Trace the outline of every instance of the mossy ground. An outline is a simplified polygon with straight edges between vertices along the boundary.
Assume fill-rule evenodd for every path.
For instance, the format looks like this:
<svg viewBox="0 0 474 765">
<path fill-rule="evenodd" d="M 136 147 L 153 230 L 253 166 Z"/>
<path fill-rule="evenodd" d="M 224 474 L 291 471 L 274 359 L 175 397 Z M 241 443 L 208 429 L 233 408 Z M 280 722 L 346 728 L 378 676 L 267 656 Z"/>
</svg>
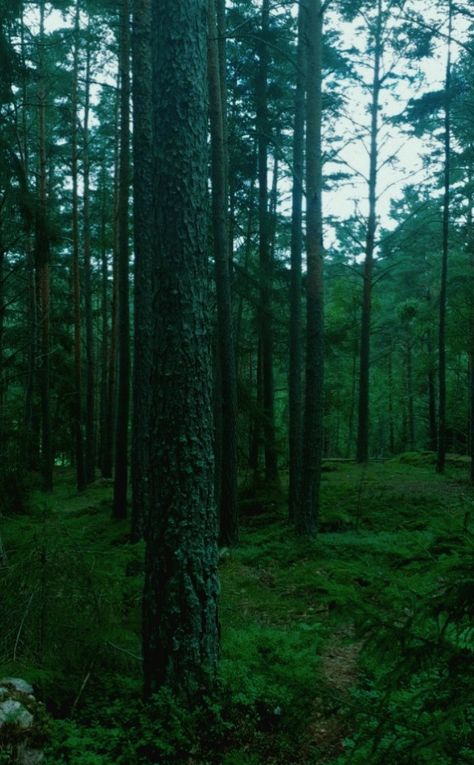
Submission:
<svg viewBox="0 0 474 765">
<path fill-rule="evenodd" d="M 438 575 L 431 544 L 435 538 L 461 532 L 473 507 L 474 494 L 467 482 L 467 466 L 454 460 L 444 476 L 436 475 L 428 457 L 418 455 L 362 467 L 347 462 L 329 463 L 323 474 L 321 530 L 315 542 L 296 539 L 287 522 L 284 501 L 257 502 L 258 512 L 243 515 L 240 545 L 221 558 L 221 604 L 222 638 L 221 689 L 218 700 L 205 702 L 213 724 L 198 715 L 191 720 L 160 699 L 152 721 L 144 722 L 145 710 L 138 708 L 141 678 L 139 625 L 143 546 L 128 543 L 128 524 L 111 522 L 111 485 L 100 480 L 80 496 L 75 492 L 70 471 L 59 474 L 54 494 L 48 498 L 38 492 L 32 497 L 28 514 L 1 519 L 1 535 L 9 563 L 2 573 L 2 634 L 0 640 L 0 675 L 20 675 L 33 682 L 54 716 L 66 721 L 51 724 L 52 745 L 47 765 L 109 765 L 113 763 L 223 763 L 227 765 L 298 764 L 328 765 L 344 755 L 347 739 L 353 734 L 359 698 L 352 693 L 379 663 L 383 675 L 384 659 L 365 649 L 359 626 L 368 619 L 395 622 L 416 609 L 432 589 Z M 122 724 L 135 726 L 137 739 L 121 730 Z M 193 740 L 204 724 L 209 729 L 200 742 Z"/>
</svg>

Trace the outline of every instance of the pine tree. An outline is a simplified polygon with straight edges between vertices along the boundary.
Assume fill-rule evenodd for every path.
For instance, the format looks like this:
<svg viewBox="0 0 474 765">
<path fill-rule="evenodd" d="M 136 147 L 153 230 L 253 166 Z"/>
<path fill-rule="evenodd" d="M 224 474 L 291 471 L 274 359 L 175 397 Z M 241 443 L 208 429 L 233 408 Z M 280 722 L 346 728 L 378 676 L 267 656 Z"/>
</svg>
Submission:
<svg viewBox="0 0 474 765">
<path fill-rule="evenodd" d="M 217 593 L 217 520 L 213 494 L 213 464 L 211 398 L 211 367 L 209 337 L 206 242 L 207 238 L 207 0 L 183 0 L 178 5 L 172 0 L 153 1 L 153 142 L 153 174 L 155 197 L 153 280 L 154 295 L 151 432 L 150 515 L 147 543 L 144 600 L 143 641 L 145 688 L 148 695 L 164 685 L 189 698 L 215 675 L 218 651 Z"/>
</svg>

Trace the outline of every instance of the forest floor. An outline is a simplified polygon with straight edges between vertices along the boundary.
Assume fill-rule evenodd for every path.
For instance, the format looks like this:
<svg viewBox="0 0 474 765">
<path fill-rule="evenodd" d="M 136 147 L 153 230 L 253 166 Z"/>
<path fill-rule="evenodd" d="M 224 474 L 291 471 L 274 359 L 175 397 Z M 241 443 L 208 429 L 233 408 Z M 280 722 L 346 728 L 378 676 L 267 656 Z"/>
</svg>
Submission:
<svg viewBox="0 0 474 765">
<path fill-rule="evenodd" d="M 474 506 L 474 491 L 468 486 L 466 460 L 451 459 L 445 476 L 436 475 L 430 459 L 406 454 L 397 459 L 362 467 L 346 462 L 327 462 L 323 473 L 320 535 L 315 542 L 303 542 L 294 537 L 287 523 L 285 504 L 277 491 L 271 501 L 264 495 L 244 499 L 240 546 L 220 556 L 222 643 L 221 694 L 191 718 L 168 698 L 157 699 L 153 716 L 140 707 L 140 603 L 143 569 L 143 544 L 129 544 L 127 524 L 110 521 L 111 484 L 100 480 L 80 496 L 74 491 L 71 472 L 60 473 L 52 497 L 34 493 L 27 513 L 1 518 L 1 536 L 7 560 L 1 572 L 0 676 L 21 676 L 33 683 L 52 716 L 46 735 L 49 740 L 45 765 L 187 764 L 222 763 L 226 765 L 325 765 L 344 761 L 348 749 L 357 751 L 357 734 L 367 726 L 393 750 L 385 722 L 391 717 L 399 740 L 402 727 L 410 746 L 417 747 L 416 735 L 410 733 L 410 723 L 391 707 L 391 690 L 379 683 L 398 666 L 392 648 L 400 648 L 427 598 L 436 590 L 446 553 L 436 542 L 461 535 Z M 355 754 L 347 762 L 392 762 L 388 755 L 378 754 L 361 742 L 359 760 Z M 395 756 L 394 762 L 448 763 L 421 753 L 413 760 Z"/>
</svg>

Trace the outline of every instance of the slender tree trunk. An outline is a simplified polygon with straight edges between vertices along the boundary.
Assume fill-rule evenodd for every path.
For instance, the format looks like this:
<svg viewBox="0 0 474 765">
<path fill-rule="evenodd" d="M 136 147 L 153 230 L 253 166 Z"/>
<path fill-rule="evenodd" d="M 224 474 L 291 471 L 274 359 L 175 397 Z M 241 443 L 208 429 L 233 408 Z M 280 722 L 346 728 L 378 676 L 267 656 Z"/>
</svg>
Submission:
<svg viewBox="0 0 474 765">
<path fill-rule="evenodd" d="M 3 223 L 0 218 L 0 454 L 3 447 L 4 441 L 5 396 L 4 373 L 4 328 L 5 310 L 4 301 L 5 257 L 6 253 L 4 247 L 2 239 L 2 231 Z"/>
<path fill-rule="evenodd" d="M 38 291 L 40 338 L 40 354 L 39 377 L 41 408 L 41 472 L 44 491 L 53 491 L 53 454 L 50 413 L 50 247 L 47 217 L 47 167 L 46 144 L 46 96 L 44 48 L 45 40 L 45 1 L 40 1 L 40 27 L 38 41 L 38 160 L 37 203 L 35 226 L 35 259 L 38 278 Z"/>
<path fill-rule="evenodd" d="M 406 371 L 407 393 L 408 419 L 408 429 L 409 449 L 413 451 L 416 447 L 415 422 L 414 403 L 413 376 L 412 349 L 412 343 L 411 338 L 408 338 L 406 348 Z"/>
<path fill-rule="evenodd" d="M 470 472 L 469 479 L 471 484 L 474 484 L 474 230 L 473 209 L 474 203 L 473 178 L 474 168 L 470 165 L 468 175 L 468 186 L 469 190 L 468 199 L 467 224 L 467 244 L 470 272 L 470 295 L 469 338 L 470 342 L 469 359 L 469 376 L 468 380 L 469 392 L 469 413 L 468 430 L 469 438 L 468 451 L 470 458 Z M 471 143 L 470 148 L 471 153 L 474 147 Z"/>
<path fill-rule="evenodd" d="M 119 165 L 120 153 L 119 149 L 120 135 L 119 113 L 120 101 L 120 71 L 117 81 L 118 96 L 116 100 L 115 123 L 114 190 L 113 194 L 112 279 L 111 316 L 111 326 L 108 359 L 107 388 L 107 406 L 105 439 L 104 443 L 102 475 L 106 478 L 111 478 L 113 461 L 115 435 L 116 387 L 118 323 L 117 317 L 118 291 L 118 248 L 119 172 Z"/>
<path fill-rule="evenodd" d="M 255 183 L 256 179 L 252 176 L 248 199 L 247 210 L 247 220 L 244 251 L 243 266 L 244 272 L 247 273 L 251 258 L 252 252 L 252 237 L 255 213 L 254 209 Z M 235 347 L 237 358 L 237 369 L 239 373 L 239 366 L 240 356 L 239 351 L 241 343 L 242 325 L 244 302 L 244 297 L 242 291 L 238 297 L 236 314 Z M 239 375 L 237 372 L 237 379 L 239 379 Z"/>
<path fill-rule="evenodd" d="M 83 137 L 83 248 L 84 270 L 84 303 L 86 338 L 86 434 L 85 470 L 87 483 L 93 482 L 95 478 L 96 454 L 95 409 L 95 366 L 93 320 L 91 252 L 90 193 L 89 185 L 90 171 L 89 140 L 90 92 L 91 68 L 90 29 L 88 29 L 86 48 L 85 95 Z"/>
<path fill-rule="evenodd" d="M 293 177 L 292 200 L 291 255 L 290 318 L 289 349 L 289 519 L 295 520 L 299 499 L 302 460 L 303 406 L 302 366 L 303 362 L 302 331 L 302 275 L 303 221 L 302 206 L 303 198 L 304 148 L 307 39 L 306 38 L 307 10 L 305 2 L 300 2 L 298 20 L 297 79 L 296 84 L 294 128 L 293 137 Z"/>
<path fill-rule="evenodd" d="M 324 326 L 323 263 L 322 192 L 321 124 L 322 118 L 322 12 L 320 0 L 308 0 L 308 48 L 306 174 L 307 204 L 307 278 L 306 282 L 307 310 L 306 375 L 304 429 L 301 491 L 298 509 L 295 519 L 297 534 L 311 536 L 316 533 L 319 513 L 319 496 L 323 442 L 323 407 L 324 353 L 323 342 Z"/>
<path fill-rule="evenodd" d="M 31 232 L 31 223 L 28 219 L 26 227 L 27 299 L 26 310 L 26 324 L 29 336 L 25 390 L 24 427 L 24 433 L 28 435 L 26 442 L 26 456 L 25 463 L 29 470 L 37 470 L 39 465 L 39 436 L 35 411 L 35 396 L 37 388 L 38 330 L 35 254 L 32 245 Z M 27 109 L 28 97 L 28 78 L 26 60 L 24 2 L 21 2 L 21 11 L 20 39 L 21 51 L 22 91 L 21 123 L 22 131 L 22 156 L 24 172 L 24 192 L 26 197 L 29 191 L 29 157 Z"/>
<path fill-rule="evenodd" d="M 144 601 L 143 655 L 146 694 L 155 692 L 164 685 L 172 688 L 176 696 L 196 697 L 215 676 L 218 652 L 217 582 L 217 517 L 213 495 L 213 461 L 211 399 L 212 384 L 208 314 L 207 212 L 207 90 L 206 65 L 208 0 L 162 0 L 153 4 L 154 133 L 155 249 L 153 282 L 154 296 L 154 348 L 152 377 L 151 510 L 147 544 Z"/>
<path fill-rule="evenodd" d="M 274 406 L 273 353 L 273 340 L 271 306 L 272 285 L 273 275 L 270 234 L 271 230 L 268 206 L 268 136 L 269 132 L 268 115 L 268 69 L 269 65 L 268 42 L 270 11 L 270 0 L 262 0 L 261 34 L 258 44 L 258 66 L 256 96 L 256 118 L 258 149 L 259 206 L 259 254 L 260 276 L 260 301 L 258 321 L 262 355 L 263 391 L 263 423 L 265 458 L 265 479 L 269 485 L 278 481 L 278 468 L 275 431 Z"/>
<path fill-rule="evenodd" d="M 393 389 L 393 351 L 392 342 L 390 344 L 388 359 L 388 407 L 389 429 L 389 449 L 391 454 L 394 454 L 395 448 L 394 425 Z"/>
<path fill-rule="evenodd" d="M 79 52 L 81 43 L 80 26 L 80 4 L 77 0 L 75 12 L 73 77 L 71 115 L 71 142 L 72 152 L 71 165 L 72 187 L 72 271 L 74 318 L 74 406 L 73 425 L 75 437 L 75 461 L 77 489 L 82 492 L 86 485 L 83 437 L 82 377 L 81 307 L 81 296 L 79 250 L 78 184 L 78 94 Z"/>
<path fill-rule="evenodd" d="M 256 359 L 255 390 L 256 390 L 255 409 L 253 420 L 250 432 L 249 455 L 249 468 L 253 474 L 253 483 L 255 487 L 259 482 L 260 456 L 260 450 L 262 426 L 263 408 L 263 383 L 261 342 L 258 338 Z"/>
<path fill-rule="evenodd" d="M 129 232 L 128 221 L 129 175 L 130 91 L 129 52 L 129 0 L 122 0 L 120 8 L 120 71 L 121 93 L 119 178 L 118 221 L 118 331 L 117 335 L 118 345 L 117 401 L 115 435 L 115 463 L 113 509 L 113 516 L 117 519 L 125 518 L 127 513 L 128 465 L 129 380 L 130 374 L 129 323 Z"/>
<path fill-rule="evenodd" d="M 131 535 L 133 542 L 144 535 L 149 511 L 150 438 L 149 419 L 151 400 L 150 376 L 151 372 L 152 337 L 151 268 L 153 253 L 153 233 L 150 225 L 153 215 L 152 120 L 151 0 L 135 0 L 133 16 L 132 53 L 134 130 L 133 134 L 134 180 L 134 243 L 135 249 L 134 342 L 133 399 L 131 479 L 132 487 L 132 518 Z"/>
<path fill-rule="evenodd" d="M 377 222 L 377 184 L 378 162 L 379 108 L 381 85 L 381 78 L 380 73 L 382 50 L 382 0 L 377 0 L 377 14 L 375 34 L 371 113 L 370 146 L 370 161 L 368 190 L 369 196 L 369 212 L 367 226 L 363 280 L 363 290 L 361 324 L 359 395 L 357 451 L 357 462 L 362 463 L 368 462 L 369 456 L 369 427 L 370 423 L 369 400 L 370 351 L 372 298 L 373 265 Z"/>
<path fill-rule="evenodd" d="M 238 539 L 236 431 L 237 397 L 236 366 L 229 263 L 227 177 L 227 137 L 224 132 L 225 122 L 222 99 L 223 91 L 221 84 L 222 65 L 220 66 L 215 0 L 209 0 L 209 28 L 208 69 L 211 140 L 212 216 L 216 288 L 217 296 L 217 330 L 220 395 L 222 410 L 221 442 L 216 451 L 220 458 L 215 470 L 220 473 L 219 487 L 220 539 L 221 545 L 235 545 Z"/>
<path fill-rule="evenodd" d="M 101 190 L 101 220 L 100 229 L 101 251 L 101 306 L 100 310 L 101 320 L 101 360 L 100 365 L 101 369 L 100 376 L 100 428 L 99 445 L 100 467 L 103 476 L 106 476 L 106 456 L 109 439 L 108 404 L 108 371 L 109 349 L 109 291 L 108 287 L 109 277 L 109 265 L 107 251 L 107 205 L 106 201 L 107 193 L 107 177 L 106 160 L 104 155 L 100 182 Z"/>
<path fill-rule="evenodd" d="M 441 268 L 438 350 L 439 356 L 438 364 L 439 386 L 438 411 L 438 447 L 436 469 L 437 473 L 443 473 L 445 468 L 446 450 L 446 318 L 447 296 L 447 284 L 449 241 L 450 189 L 451 161 L 451 109 L 450 105 L 451 91 L 451 43 L 453 12 L 452 0 L 449 0 L 449 16 L 448 47 L 445 86 L 445 126 L 444 151 L 445 155 L 444 176 L 443 229 L 443 246 Z"/>
</svg>

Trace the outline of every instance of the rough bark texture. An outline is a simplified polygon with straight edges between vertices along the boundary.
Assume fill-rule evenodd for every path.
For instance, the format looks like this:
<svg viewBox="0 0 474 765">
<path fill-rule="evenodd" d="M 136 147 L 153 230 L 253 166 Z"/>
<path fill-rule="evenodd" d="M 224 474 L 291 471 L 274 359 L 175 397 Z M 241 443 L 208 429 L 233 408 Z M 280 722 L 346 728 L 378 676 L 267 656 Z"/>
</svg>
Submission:
<svg viewBox="0 0 474 765">
<path fill-rule="evenodd" d="M 370 161 L 368 191 L 369 197 L 369 214 L 367 224 L 363 281 L 360 352 L 357 459 L 358 463 L 366 463 L 369 458 L 369 395 L 370 349 L 373 273 L 373 268 L 375 244 L 375 236 L 377 225 L 377 192 L 379 113 L 379 105 L 381 85 L 380 71 L 382 50 L 382 0 L 378 0 L 377 7 L 377 15 L 374 42 L 374 52 L 371 112 L 370 147 Z"/>
<path fill-rule="evenodd" d="M 129 320 L 129 228 L 128 223 L 130 131 L 130 76 L 129 61 L 130 55 L 129 0 L 122 0 L 120 8 L 120 26 L 119 57 L 121 92 L 118 218 L 118 252 L 117 275 L 118 279 L 117 334 L 118 361 L 115 440 L 113 516 L 118 519 L 126 517 L 127 513 L 129 396 L 130 375 Z"/>
<path fill-rule="evenodd" d="M 323 284 L 322 201 L 321 119 L 322 115 L 322 13 L 320 0 L 308 0 L 308 71 L 306 177 L 307 199 L 307 320 L 306 373 L 303 464 L 300 500 L 295 520 L 296 530 L 300 535 L 311 536 L 316 533 L 319 513 L 319 495 L 323 441 L 323 397 L 324 363 L 323 335 L 324 327 Z"/>
<path fill-rule="evenodd" d="M 213 463 L 211 401 L 211 366 L 208 312 L 207 221 L 207 0 L 153 0 L 154 139 L 155 247 L 153 282 L 154 341 L 152 375 L 152 410 L 150 490 L 151 506 L 146 559 L 143 642 L 145 690 L 149 695 L 165 684 L 184 697 L 194 696 L 215 674 L 218 653 L 217 580 L 217 518 L 213 495 Z"/>
<path fill-rule="evenodd" d="M 258 43 L 258 69 L 256 87 L 256 123 L 258 146 L 259 214 L 259 254 L 260 276 L 260 302 L 258 319 L 262 356 L 263 392 L 263 423 L 265 458 L 265 479 L 268 484 L 278 482 L 278 468 L 275 433 L 274 408 L 273 343 L 271 308 L 272 281 L 273 277 L 271 250 L 271 229 L 268 205 L 268 137 L 269 133 L 268 116 L 268 78 L 269 56 L 267 40 L 269 30 L 270 10 L 269 0 L 262 0 L 261 31 Z"/>
<path fill-rule="evenodd" d="M 436 469 L 437 473 L 443 473 L 445 468 L 446 450 L 446 317 L 447 295 L 447 283 L 449 244 L 450 185 L 451 165 L 451 111 L 450 107 L 451 89 L 451 42 L 453 15 L 453 4 L 449 0 L 449 21 L 448 44 L 445 85 L 445 127 L 444 150 L 445 154 L 444 167 L 443 233 L 443 246 L 442 255 L 439 311 L 438 360 L 439 389 L 438 408 L 438 447 Z"/>
<path fill-rule="evenodd" d="M 132 36 L 133 109 L 134 203 L 133 207 L 135 264 L 134 279 L 135 288 L 134 301 L 134 357 L 133 380 L 132 452 L 131 467 L 132 499 L 132 522 L 131 531 L 132 539 L 136 540 L 143 536 L 149 511 L 149 451 L 150 445 L 149 422 L 151 399 L 150 374 L 151 368 L 151 264 L 153 252 L 153 233 L 150 224 L 153 214 L 152 189 L 152 122 L 151 115 L 152 91 L 151 34 L 151 0 L 134 0 Z"/>
<path fill-rule="evenodd" d="M 215 466 L 219 475 L 220 541 L 222 545 L 234 545 L 238 539 L 236 428 L 237 394 L 236 367 L 230 280 L 228 231 L 227 218 L 228 214 L 226 172 L 226 137 L 224 131 L 225 126 L 222 99 L 221 72 L 217 34 L 216 12 L 214 0 L 209 0 L 209 46 L 208 55 L 209 77 L 209 96 L 211 136 L 212 214 L 218 325 L 217 329 L 220 394 L 218 399 L 222 409 L 221 426 L 216 432 L 222 438 L 216 453 L 221 461 Z"/>
<path fill-rule="evenodd" d="M 299 497 L 302 459 L 303 391 L 302 380 L 302 364 L 303 360 L 302 333 L 302 271 L 303 225 L 302 205 L 303 197 L 304 151 L 306 72 L 306 35 L 307 11 L 305 2 L 300 2 L 298 22 L 297 79 L 296 85 L 293 145 L 293 177 L 292 200 L 290 312 L 289 363 L 289 518 L 294 519 L 297 509 Z"/>
</svg>

